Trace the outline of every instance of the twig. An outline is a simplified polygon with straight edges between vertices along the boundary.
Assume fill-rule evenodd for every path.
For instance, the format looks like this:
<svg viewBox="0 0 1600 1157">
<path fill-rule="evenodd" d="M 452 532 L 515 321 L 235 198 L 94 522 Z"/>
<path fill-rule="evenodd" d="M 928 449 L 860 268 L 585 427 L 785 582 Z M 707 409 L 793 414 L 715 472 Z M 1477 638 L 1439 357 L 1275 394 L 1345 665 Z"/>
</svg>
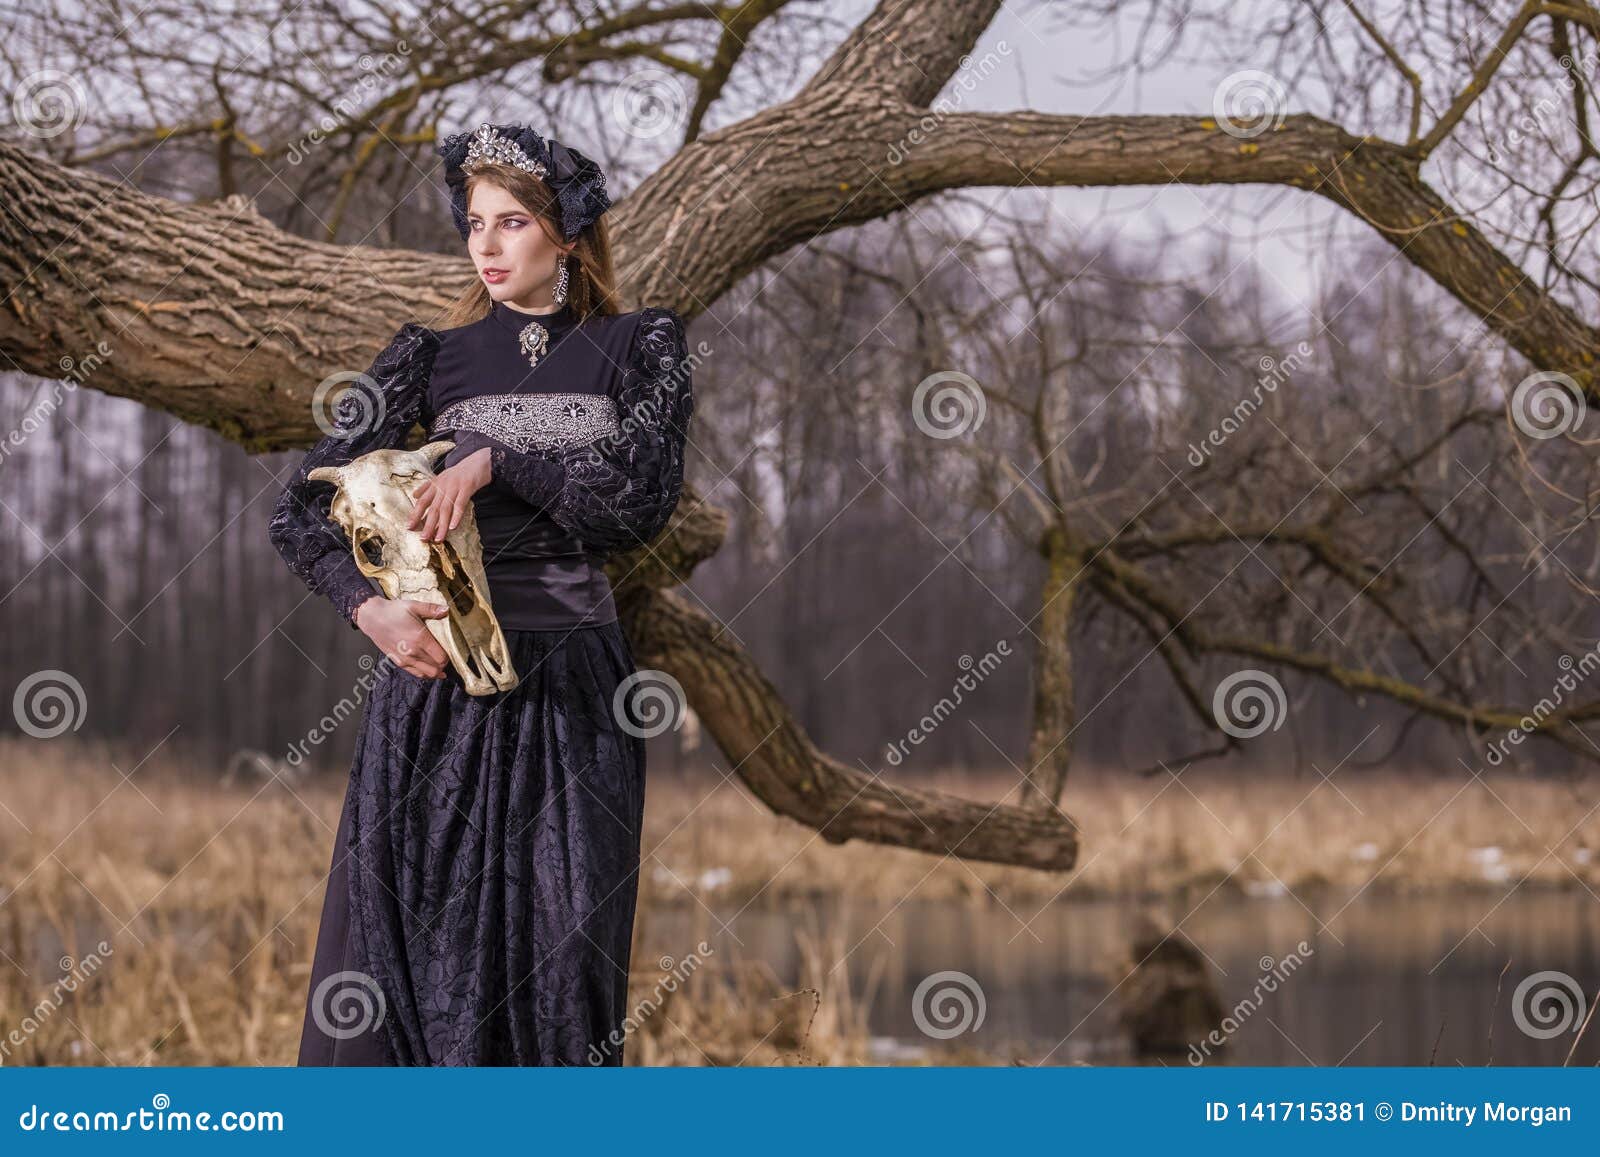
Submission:
<svg viewBox="0 0 1600 1157">
<path fill-rule="evenodd" d="M 1600 1005 L 1600 991 L 1596 992 L 1595 998 L 1591 1000 L 1589 1010 L 1568 1054 L 1563 1063 L 1563 1067 L 1569 1066 L 1590 1023 L 1594 1018 L 1596 1007 Z"/>
<path fill-rule="evenodd" d="M 1491 1013 L 1489 1028 L 1489 1053 L 1485 1068 L 1492 1065 L 1494 1042 L 1495 1014 L 1498 1010 L 1499 1000 L 1503 985 L 1504 976 L 1511 966 L 1512 961 L 1509 957 L 1497 979 L 1497 984 L 1495 1001 Z"/>
</svg>

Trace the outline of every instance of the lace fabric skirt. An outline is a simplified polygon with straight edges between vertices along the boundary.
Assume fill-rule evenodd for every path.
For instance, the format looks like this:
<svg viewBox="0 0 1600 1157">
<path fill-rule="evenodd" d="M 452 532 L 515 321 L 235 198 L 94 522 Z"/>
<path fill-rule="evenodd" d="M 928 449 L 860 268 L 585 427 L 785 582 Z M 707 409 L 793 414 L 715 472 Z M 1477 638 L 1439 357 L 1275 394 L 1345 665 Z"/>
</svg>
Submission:
<svg viewBox="0 0 1600 1157">
<path fill-rule="evenodd" d="M 644 796 L 644 740 L 620 727 L 613 712 L 613 693 L 635 668 L 620 622 L 567 630 L 504 632 L 521 683 L 512 690 L 485 697 L 469 696 L 453 670 L 442 680 L 422 679 L 391 667 L 375 682 L 359 734 L 337 835 L 309 987 L 299 1065 L 621 1065 L 630 945 L 636 904 Z"/>
</svg>

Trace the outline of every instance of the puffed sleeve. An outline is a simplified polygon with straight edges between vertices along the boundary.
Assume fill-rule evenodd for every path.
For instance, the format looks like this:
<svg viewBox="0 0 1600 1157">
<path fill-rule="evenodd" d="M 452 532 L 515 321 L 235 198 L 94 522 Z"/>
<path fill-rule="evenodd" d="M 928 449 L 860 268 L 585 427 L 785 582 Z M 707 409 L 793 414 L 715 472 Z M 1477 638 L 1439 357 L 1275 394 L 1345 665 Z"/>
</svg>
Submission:
<svg viewBox="0 0 1600 1157">
<path fill-rule="evenodd" d="M 439 341 L 434 332 L 414 322 L 405 324 L 377 356 L 363 379 L 357 378 L 340 393 L 333 406 L 334 431 L 309 450 L 279 496 L 269 520 L 268 536 L 291 570 L 314 592 L 327 596 L 354 630 L 356 608 L 379 591 L 357 566 L 348 537 L 329 514 L 335 487 L 325 482 L 308 480 L 309 472 L 320 466 L 341 466 L 374 449 L 403 447 L 411 427 L 424 419 L 425 398 Z"/>
<path fill-rule="evenodd" d="M 491 474 L 532 505 L 540 508 L 584 547 L 607 555 L 647 544 L 665 528 L 677 504 L 683 484 L 685 449 L 694 403 L 685 323 L 677 313 L 663 306 L 641 309 L 624 370 L 610 393 L 617 404 L 619 430 L 588 444 L 520 451 L 485 433 L 464 430 L 452 435 L 458 446 L 451 456 L 455 461 L 486 445 L 491 451 Z"/>
</svg>

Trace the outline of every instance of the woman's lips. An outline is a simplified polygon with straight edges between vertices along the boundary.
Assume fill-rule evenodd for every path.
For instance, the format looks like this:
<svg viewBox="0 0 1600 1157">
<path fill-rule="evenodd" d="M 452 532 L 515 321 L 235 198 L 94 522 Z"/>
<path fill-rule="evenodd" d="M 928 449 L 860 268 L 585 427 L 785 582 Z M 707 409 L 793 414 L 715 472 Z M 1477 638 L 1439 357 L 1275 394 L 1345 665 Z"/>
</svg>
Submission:
<svg viewBox="0 0 1600 1157">
<path fill-rule="evenodd" d="M 481 275 L 485 281 L 493 284 L 497 284 L 505 280 L 509 275 L 509 270 L 490 268 L 486 268 L 481 271 Z"/>
</svg>

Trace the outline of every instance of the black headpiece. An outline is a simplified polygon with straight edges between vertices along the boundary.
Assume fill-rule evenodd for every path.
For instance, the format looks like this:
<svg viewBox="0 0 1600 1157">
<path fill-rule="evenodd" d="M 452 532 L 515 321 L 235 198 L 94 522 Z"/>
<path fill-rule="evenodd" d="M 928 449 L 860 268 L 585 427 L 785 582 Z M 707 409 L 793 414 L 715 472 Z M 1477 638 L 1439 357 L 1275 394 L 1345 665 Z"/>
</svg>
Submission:
<svg viewBox="0 0 1600 1157">
<path fill-rule="evenodd" d="M 509 164 L 543 179 L 557 195 L 561 211 L 561 229 L 566 241 L 573 239 L 612 205 L 605 188 L 605 176 L 597 164 L 581 153 L 520 124 L 496 125 L 485 122 L 473 132 L 448 135 L 436 149 L 445 162 L 445 178 L 455 224 L 464 240 L 471 233 L 467 213 L 466 180 L 476 168 L 487 163 Z"/>
</svg>

